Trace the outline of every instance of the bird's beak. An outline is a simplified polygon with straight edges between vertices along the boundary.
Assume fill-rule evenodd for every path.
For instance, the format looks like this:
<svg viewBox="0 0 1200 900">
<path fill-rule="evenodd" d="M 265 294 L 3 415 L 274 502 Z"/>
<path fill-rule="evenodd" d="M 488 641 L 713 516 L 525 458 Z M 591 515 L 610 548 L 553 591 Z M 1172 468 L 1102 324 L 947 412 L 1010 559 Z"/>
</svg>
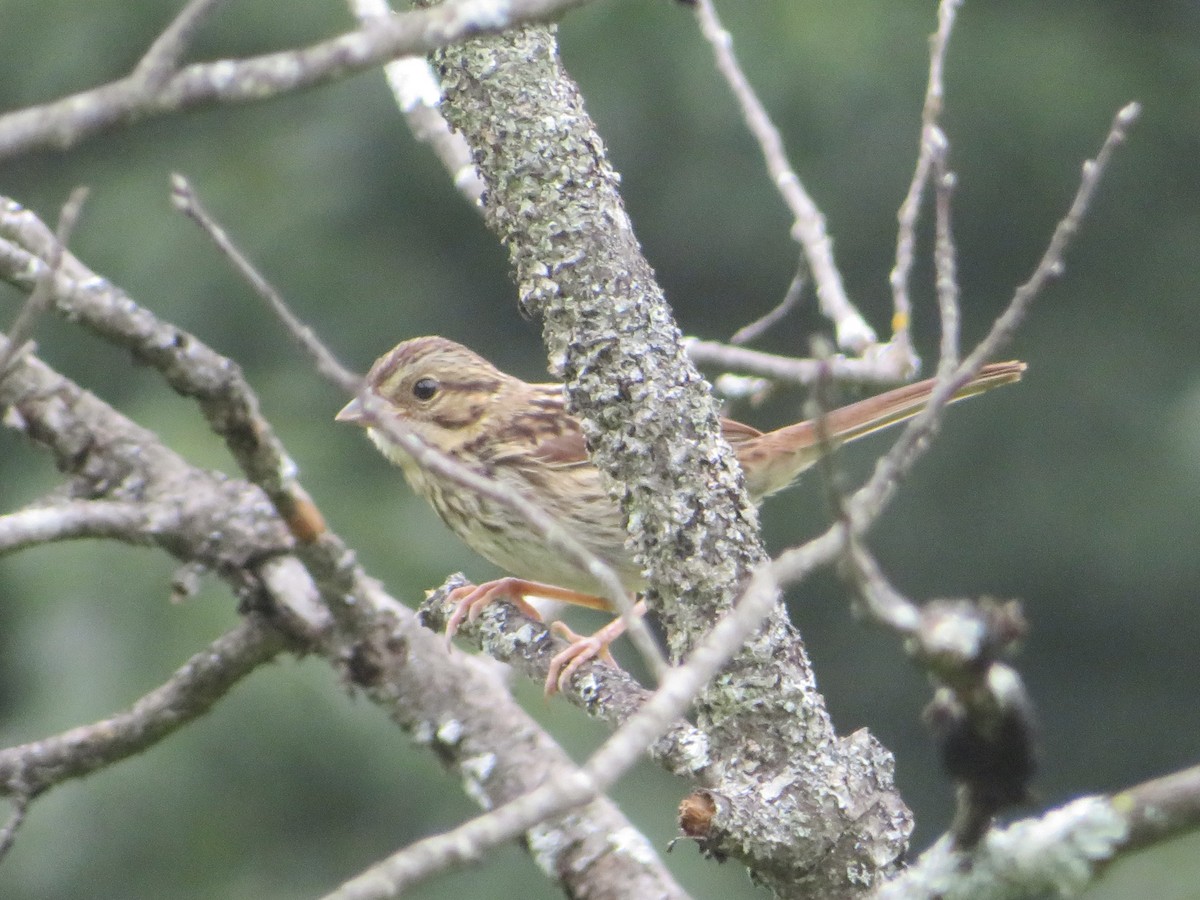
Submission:
<svg viewBox="0 0 1200 900">
<path fill-rule="evenodd" d="M 366 414 L 361 401 L 357 397 L 353 399 L 340 410 L 335 417 L 335 421 L 342 423 L 357 424 L 363 424 L 366 420 Z"/>
</svg>

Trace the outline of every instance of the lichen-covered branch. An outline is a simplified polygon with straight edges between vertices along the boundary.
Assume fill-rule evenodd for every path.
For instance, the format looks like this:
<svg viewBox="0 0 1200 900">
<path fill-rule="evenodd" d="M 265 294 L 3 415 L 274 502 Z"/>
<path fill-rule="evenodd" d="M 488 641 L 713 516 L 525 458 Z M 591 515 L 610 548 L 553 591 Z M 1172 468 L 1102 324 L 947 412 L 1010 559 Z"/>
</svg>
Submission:
<svg viewBox="0 0 1200 900">
<path fill-rule="evenodd" d="M 565 373 L 573 409 L 583 422 L 595 462 L 611 476 L 653 586 L 648 600 L 664 621 L 672 654 L 682 658 L 729 605 L 752 568 L 764 561 L 755 514 L 741 491 L 740 474 L 717 434 L 716 412 L 707 388 L 687 360 L 681 338 L 625 214 L 614 174 L 574 85 L 559 66 L 552 29 L 531 27 L 445 49 L 437 55 L 450 121 L 466 135 L 488 188 L 485 218 L 509 251 L 523 307 L 543 315 L 551 358 Z M 846 744 L 834 735 L 797 637 L 779 611 L 697 701 L 697 723 L 712 743 L 708 769 L 716 790 L 729 798 L 728 830 L 709 849 L 739 857 L 781 896 L 845 896 L 886 871 L 902 852 L 911 822 L 893 787 L 890 756 L 866 735 Z"/>
<path fill-rule="evenodd" d="M 1086 796 L 1039 816 L 990 831 L 969 858 L 969 865 L 948 839 L 939 841 L 899 878 L 877 891 L 877 900 L 1004 900 L 1015 897 L 1074 896 L 1090 884 L 1117 859 L 1155 843 L 1200 830 L 1200 767 L 1193 767 L 1105 796 Z"/>
</svg>

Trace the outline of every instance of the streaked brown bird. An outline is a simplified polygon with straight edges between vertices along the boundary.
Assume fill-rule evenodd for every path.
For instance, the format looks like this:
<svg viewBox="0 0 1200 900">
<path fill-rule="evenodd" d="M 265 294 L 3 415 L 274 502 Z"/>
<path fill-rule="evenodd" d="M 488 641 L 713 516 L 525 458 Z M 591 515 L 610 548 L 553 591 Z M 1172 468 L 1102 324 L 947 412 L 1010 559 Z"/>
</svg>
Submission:
<svg viewBox="0 0 1200 900">
<path fill-rule="evenodd" d="M 642 572 L 627 549 L 625 522 L 588 455 L 579 422 L 567 412 L 562 384 L 531 384 L 502 372 L 467 347 L 433 335 L 404 341 L 374 362 L 360 394 L 337 414 L 336 420 L 361 425 L 384 456 L 400 467 L 413 490 L 428 500 L 446 524 L 470 547 L 514 577 L 455 590 L 457 605 L 447 625 L 448 636 L 495 598 L 506 595 L 528 615 L 539 616 L 522 598 L 531 595 L 610 611 L 595 580 L 562 553 L 555 552 L 524 518 L 507 506 L 428 468 L 408 453 L 368 411 L 364 394 L 378 398 L 423 442 L 481 475 L 518 492 L 550 514 L 595 555 L 609 564 L 631 594 L 646 587 Z M 829 412 L 824 421 L 830 443 L 822 445 L 815 421 L 805 421 L 765 433 L 737 421 L 722 419 L 722 431 L 744 471 L 747 492 L 754 503 L 791 485 L 825 450 L 912 417 L 924 409 L 934 385 L 933 379 L 903 386 Z M 548 693 L 567 681 L 582 662 L 600 654 L 607 659 L 607 645 L 623 630 L 620 619 L 585 640 L 570 635 L 575 644 L 556 658 L 546 683 Z M 988 365 L 953 395 L 952 402 L 1019 379 L 1026 366 L 1018 361 Z"/>
</svg>

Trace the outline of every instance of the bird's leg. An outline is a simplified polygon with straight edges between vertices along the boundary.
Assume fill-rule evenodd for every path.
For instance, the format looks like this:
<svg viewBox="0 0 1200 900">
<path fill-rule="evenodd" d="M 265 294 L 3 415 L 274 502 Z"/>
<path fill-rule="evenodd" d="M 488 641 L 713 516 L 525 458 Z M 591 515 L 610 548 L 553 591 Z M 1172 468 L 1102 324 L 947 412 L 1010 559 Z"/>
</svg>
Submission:
<svg viewBox="0 0 1200 900">
<path fill-rule="evenodd" d="M 465 585 L 450 591 L 447 600 L 456 604 L 446 624 L 446 640 L 450 641 L 464 620 L 474 623 L 488 604 L 501 597 L 506 597 L 526 616 L 539 622 L 543 619 L 536 609 L 523 598 L 530 596 L 564 602 L 589 608 L 610 611 L 612 606 L 600 597 L 548 584 L 511 577 L 507 577 L 476 585 Z"/>
<path fill-rule="evenodd" d="M 553 622 L 550 627 L 555 634 L 566 639 L 571 644 L 552 658 L 545 683 L 545 692 L 548 697 L 563 689 L 568 683 L 580 666 L 593 659 L 598 659 L 602 662 L 617 667 L 608 649 L 610 644 L 626 631 L 626 621 L 623 616 L 615 619 L 589 636 L 578 635 L 561 621 Z M 632 614 L 640 617 L 646 613 L 645 600 L 640 600 L 634 605 Z"/>
</svg>

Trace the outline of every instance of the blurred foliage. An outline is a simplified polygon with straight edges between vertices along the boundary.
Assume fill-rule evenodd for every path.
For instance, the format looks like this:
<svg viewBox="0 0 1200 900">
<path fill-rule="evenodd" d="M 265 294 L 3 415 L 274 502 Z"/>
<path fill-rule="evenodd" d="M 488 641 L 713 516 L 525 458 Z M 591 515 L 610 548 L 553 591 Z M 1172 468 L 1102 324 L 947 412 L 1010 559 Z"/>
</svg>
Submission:
<svg viewBox="0 0 1200 900">
<path fill-rule="evenodd" d="M 917 598 L 985 593 L 1022 598 L 1034 629 L 1019 661 L 1044 723 L 1044 802 L 1129 784 L 1195 761 L 1200 517 L 1200 313 L 1196 312 L 1200 226 L 1200 8 L 1193 1 L 1013 0 L 965 5 L 951 46 L 945 122 L 960 183 L 955 201 L 966 339 L 977 338 L 1031 269 L 1117 108 L 1135 98 L 1146 110 L 1108 175 L 1060 280 L 1045 293 L 1010 352 L 1031 364 L 1025 383 L 953 410 L 937 443 L 871 536 L 896 585 Z M 330 421 L 342 398 L 316 377 L 285 335 L 193 227 L 169 208 L 166 176 L 179 170 L 305 318 L 348 363 L 361 369 L 399 338 L 437 332 L 461 340 L 526 378 L 545 372 L 537 327 L 519 319 L 503 255 L 431 157 L 408 136 L 381 79 L 374 74 L 267 104 L 166 118 L 0 166 L 0 189 L 51 220 L 74 184 L 93 188 L 72 249 L 144 305 L 240 361 L 330 521 L 398 597 L 414 599 L 457 567 L 482 577 L 487 568 L 453 541 L 357 434 Z M 144 756 L 40 799 L 0 875 L 6 898 L 313 896 L 397 847 L 471 813 L 458 784 L 366 703 L 351 701 L 324 665 L 287 659 L 248 679 L 211 715 Z M 632 219 L 686 331 L 718 339 L 775 305 L 797 266 L 786 215 L 684 6 L 662 2 L 593 5 L 566 17 L 562 45 L 621 174 Z M 849 289 L 877 325 L 887 324 L 896 208 L 909 185 L 934 4 L 869 0 L 759 0 L 720 4 L 748 71 L 783 132 L 795 166 L 826 214 Z M 28 741 L 122 709 L 236 620 L 233 601 L 215 581 L 181 607 L 167 604 L 172 562 L 148 550 L 84 544 L 43 549 L 0 560 L 0 742 Z M 837 578 L 826 573 L 792 592 L 792 617 L 805 635 L 840 730 L 869 726 L 897 753 L 900 785 L 919 815 L 918 847 L 946 825 L 951 797 L 918 719 L 928 691 L 893 639 L 854 623 Z M 15 109 L 124 75 L 180 4 L 132 0 L 6 0 L 0 39 L 0 108 Z M 232 468 L 199 416 L 150 373 L 71 324 L 43 319 L 37 333 L 43 357 L 204 465 Z M 245 1 L 225 6 L 203 31 L 194 59 L 254 53 L 316 39 L 351 25 L 337 3 Z M 555 897 L 521 852 L 509 847 L 480 867 L 433 880 L 411 896 Z M 647 764 L 616 790 L 617 799 L 661 848 L 671 838 L 681 785 Z M 0 432 L 0 512 L 32 500 L 56 482 L 51 463 L 9 432 Z M 820 486 L 811 482 L 767 506 L 764 525 L 775 549 L 802 540 L 826 520 Z M 738 866 L 704 863 L 684 844 L 668 860 L 696 897 L 756 896 Z M 519 687 L 531 710 L 578 755 L 603 737 L 578 711 Z M 802 354 L 819 319 L 807 308 L 773 331 L 763 348 Z M 938 336 L 926 262 L 917 279 L 919 349 L 931 359 Z M 790 393 L 761 410 L 734 410 L 765 427 L 798 415 L 802 397 Z M 867 472 L 880 440 L 841 456 L 848 484 Z M 5 287 L 0 293 L 11 317 L 21 297 Z"/>
</svg>

